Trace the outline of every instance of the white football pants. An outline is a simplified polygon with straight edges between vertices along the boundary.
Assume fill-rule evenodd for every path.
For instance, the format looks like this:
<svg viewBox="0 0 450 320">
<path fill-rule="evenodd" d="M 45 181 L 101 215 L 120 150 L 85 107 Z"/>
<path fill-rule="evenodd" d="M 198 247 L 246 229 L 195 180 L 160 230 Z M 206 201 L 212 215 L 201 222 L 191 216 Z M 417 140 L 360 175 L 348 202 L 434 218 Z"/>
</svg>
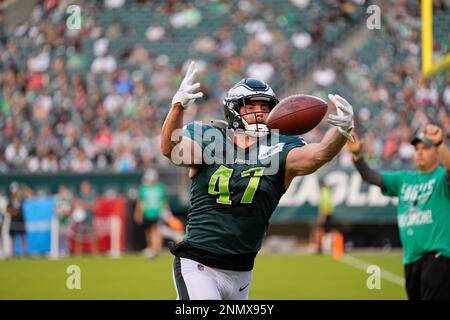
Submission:
<svg viewBox="0 0 450 320">
<path fill-rule="evenodd" d="M 177 300 L 247 300 L 252 276 L 252 271 L 235 271 L 225 270 L 209 267 L 190 259 L 175 257 L 173 271 L 173 278 L 177 294 Z"/>
</svg>

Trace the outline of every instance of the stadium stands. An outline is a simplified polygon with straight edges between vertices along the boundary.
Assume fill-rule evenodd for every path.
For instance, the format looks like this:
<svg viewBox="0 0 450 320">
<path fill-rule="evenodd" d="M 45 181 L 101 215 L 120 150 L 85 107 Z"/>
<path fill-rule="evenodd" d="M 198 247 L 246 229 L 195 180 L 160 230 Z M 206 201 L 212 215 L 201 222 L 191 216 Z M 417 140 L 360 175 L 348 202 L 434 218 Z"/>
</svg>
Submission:
<svg viewBox="0 0 450 320">
<path fill-rule="evenodd" d="M 157 149 L 159 129 L 180 78 L 183 62 L 189 59 L 196 59 L 203 71 L 201 80 L 206 97 L 200 104 L 198 117 L 209 118 L 223 116 L 219 101 L 228 87 L 244 76 L 264 77 L 281 95 L 285 86 L 294 82 L 325 53 L 324 47 L 333 46 L 341 36 L 364 16 L 364 7 L 352 4 L 344 8 L 326 1 L 285 1 L 275 5 L 270 1 L 196 1 L 192 2 L 172 1 L 168 3 L 147 1 L 129 1 L 119 8 L 109 8 L 102 2 L 85 1 L 82 5 L 82 30 L 69 30 L 65 23 L 68 17 L 63 8 L 40 5 L 35 7 L 29 20 L 20 25 L 7 35 L 1 50 L 2 87 L 0 125 L 2 130 L 0 168 L 2 172 L 18 171 L 45 172 L 68 171 L 85 172 L 110 168 L 120 172 L 161 164 Z M 294 35 L 300 33 L 313 41 L 297 41 L 297 46 L 293 46 Z M 133 139 L 133 146 L 127 143 Z M 323 30 L 319 26 L 325 23 Z"/>
<path fill-rule="evenodd" d="M 0 172 L 8 172 L 12 170 L 38 172 L 75 171 L 80 172 L 107 169 L 123 172 L 155 165 L 163 165 L 157 147 L 160 127 L 178 83 L 185 60 L 194 59 L 200 63 L 202 89 L 206 94 L 197 109 L 185 119 L 222 117 L 220 101 L 228 87 L 244 76 L 258 77 L 270 82 L 281 97 L 288 86 L 301 80 L 306 71 L 314 67 L 355 27 L 365 26 L 365 7 L 350 1 L 282 1 L 275 5 L 270 1 L 200 1 L 188 2 L 175 0 L 170 2 L 130 1 L 119 7 L 109 8 L 107 2 L 82 2 L 82 30 L 66 29 L 67 13 L 61 7 L 36 6 L 30 18 L 4 37 L 0 52 L 1 69 L 0 126 L 3 133 L 0 139 Z M 311 93 L 325 97 L 327 92 L 337 92 L 351 100 L 358 110 L 358 129 L 363 135 L 367 132 L 379 132 L 374 139 L 373 157 L 375 164 L 387 163 L 398 166 L 409 160 L 410 152 L 406 137 L 410 135 L 409 124 L 413 123 L 413 130 L 427 119 L 443 119 L 444 124 L 449 124 L 449 83 L 442 76 L 430 81 L 420 79 L 420 17 L 415 1 L 403 2 L 398 1 L 384 17 L 382 30 L 375 30 L 362 48 L 351 57 L 344 57 L 334 54 L 334 68 L 327 72 L 335 75 L 331 83 L 316 85 Z M 434 27 L 437 39 L 444 39 L 448 34 L 449 11 L 437 7 Z M 311 135 L 311 140 L 319 138 L 325 127 Z M 442 52 L 448 51 L 448 39 L 441 48 Z M 399 158 L 392 156 L 399 152 L 405 153 Z"/>
</svg>

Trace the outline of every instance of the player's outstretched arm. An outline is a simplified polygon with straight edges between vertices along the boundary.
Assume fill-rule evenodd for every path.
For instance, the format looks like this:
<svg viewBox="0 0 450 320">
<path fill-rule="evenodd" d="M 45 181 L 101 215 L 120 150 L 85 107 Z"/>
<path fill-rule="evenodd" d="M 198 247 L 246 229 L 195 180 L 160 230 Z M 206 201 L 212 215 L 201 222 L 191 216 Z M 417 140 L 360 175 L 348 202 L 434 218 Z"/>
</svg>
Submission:
<svg viewBox="0 0 450 320">
<path fill-rule="evenodd" d="M 425 137 L 429 140 L 436 146 L 439 156 L 440 160 L 445 168 L 450 172 L 450 151 L 447 147 L 445 143 L 445 137 L 442 128 L 436 125 L 430 124 L 425 127 L 424 133 Z"/>
<path fill-rule="evenodd" d="M 183 126 L 183 114 L 185 109 L 192 105 L 196 98 L 201 98 L 204 94 L 201 92 L 194 92 L 200 87 L 200 83 L 193 83 L 197 72 L 194 61 L 192 61 L 189 66 L 186 74 L 178 90 L 172 100 L 172 106 L 162 126 L 161 139 L 161 151 L 163 155 L 176 164 L 182 166 L 190 166 L 198 162 L 199 159 L 193 159 L 196 157 L 201 156 L 201 149 L 199 145 L 190 139 L 181 135 L 181 131 Z M 173 152 L 175 147 L 178 149 Z"/>
<path fill-rule="evenodd" d="M 353 141 L 353 137 L 349 133 L 353 127 L 353 107 L 343 98 L 337 95 L 329 95 L 329 98 L 336 107 L 337 113 L 328 115 L 328 122 L 335 127 L 328 130 L 320 143 L 315 143 L 309 144 L 301 148 L 296 148 L 289 152 L 286 161 L 286 186 L 288 186 L 293 177 L 298 176 L 306 175 L 314 172 L 326 163 L 333 159 L 340 151 L 345 144 L 347 140 Z"/>
<path fill-rule="evenodd" d="M 295 148 L 289 152 L 286 161 L 286 174 L 291 177 L 307 175 L 313 173 L 326 163 L 333 159 L 333 158 L 342 148 L 345 144 L 346 140 L 338 131 L 336 128 L 331 128 L 326 133 L 324 137 L 320 143 L 312 143 L 300 148 Z"/>
<path fill-rule="evenodd" d="M 348 141 L 347 146 L 349 150 L 352 154 L 352 158 L 355 166 L 357 170 L 360 174 L 363 180 L 370 184 L 376 185 L 383 189 L 384 189 L 384 184 L 380 173 L 370 168 L 368 164 L 365 161 L 362 154 L 362 150 L 363 142 L 359 138 L 356 133 L 353 133 L 354 141 Z"/>
</svg>

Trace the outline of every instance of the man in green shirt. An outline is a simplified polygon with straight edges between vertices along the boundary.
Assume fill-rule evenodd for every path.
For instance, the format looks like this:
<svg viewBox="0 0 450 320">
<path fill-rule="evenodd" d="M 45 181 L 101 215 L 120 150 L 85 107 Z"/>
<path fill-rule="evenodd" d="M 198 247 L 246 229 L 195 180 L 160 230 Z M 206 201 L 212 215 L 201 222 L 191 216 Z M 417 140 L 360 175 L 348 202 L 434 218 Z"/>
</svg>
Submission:
<svg viewBox="0 0 450 320">
<path fill-rule="evenodd" d="M 442 129 L 434 125 L 429 125 L 418 133 L 410 143 L 415 146 L 414 161 L 418 171 L 400 171 L 394 172 L 384 171 L 378 172 L 369 168 L 361 155 L 362 145 L 361 141 L 356 138 L 354 143 L 348 143 L 349 150 L 353 153 L 353 160 L 357 169 L 364 180 L 371 184 L 378 185 L 385 195 L 398 197 L 398 205 L 397 212 L 399 233 L 404 250 L 403 262 L 405 266 L 406 289 L 409 299 L 413 300 L 422 299 L 450 299 L 450 153 L 443 141 L 444 137 Z M 444 166 L 438 165 L 440 160 Z"/>
<path fill-rule="evenodd" d="M 139 188 L 138 193 L 138 199 L 135 212 L 135 221 L 139 224 L 144 224 L 146 236 L 147 246 L 145 251 L 145 255 L 151 258 L 155 257 L 162 251 L 162 237 L 159 229 L 158 228 L 158 220 L 167 203 L 167 193 L 163 184 L 158 181 L 158 174 L 156 170 L 150 169 L 144 174 L 143 183 Z"/>
</svg>

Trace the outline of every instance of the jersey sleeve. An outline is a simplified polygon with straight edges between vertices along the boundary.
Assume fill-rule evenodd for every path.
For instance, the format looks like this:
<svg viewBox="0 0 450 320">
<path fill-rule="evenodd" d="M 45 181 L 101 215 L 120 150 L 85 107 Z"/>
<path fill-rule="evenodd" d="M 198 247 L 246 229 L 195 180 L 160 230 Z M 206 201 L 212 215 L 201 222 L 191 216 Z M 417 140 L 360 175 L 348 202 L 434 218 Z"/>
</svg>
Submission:
<svg viewBox="0 0 450 320">
<path fill-rule="evenodd" d="M 224 135 L 220 128 L 212 125 L 194 121 L 188 124 L 183 127 L 183 136 L 184 136 L 194 141 L 201 147 L 202 155 L 202 163 L 215 161 L 210 157 L 213 156 L 216 145 L 219 144 L 224 143 Z M 204 151 L 209 150 L 206 152 Z"/>
<path fill-rule="evenodd" d="M 184 136 L 194 141 L 204 150 L 211 141 L 207 139 L 209 135 L 204 133 L 207 133 L 207 130 L 218 130 L 213 127 L 214 126 L 203 124 L 200 122 L 194 122 L 196 121 L 189 123 L 183 127 L 183 136 Z"/>
<path fill-rule="evenodd" d="M 284 144 L 283 149 L 281 163 L 284 169 L 288 153 L 295 148 L 303 147 L 307 144 L 305 140 L 304 139 L 300 137 L 294 136 L 295 137 L 290 137 L 287 139 L 283 139 Z"/>
<path fill-rule="evenodd" d="M 297 136 L 288 136 L 280 135 L 280 142 L 283 143 L 283 148 L 281 154 L 280 152 L 279 166 L 280 170 L 279 171 L 280 176 L 281 174 L 282 187 L 284 190 L 284 179 L 286 164 L 287 157 L 290 151 L 296 148 L 299 148 L 304 146 L 308 143 L 302 138 Z"/>
<path fill-rule="evenodd" d="M 399 191 L 402 184 L 403 178 L 406 174 L 402 171 L 394 172 L 385 171 L 381 171 L 380 173 L 383 181 L 384 186 L 385 187 L 381 190 L 384 195 L 389 196 L 398 196 Z"/>
<path fill-rule="evenodd" d="M 305 146 L 307 144 L 303 138 L 299 137 L 294 137 L 296 138 L 291 140 L 285 145 L 286 149 L 286 156 L 292 149 Z"/>
</svg>

